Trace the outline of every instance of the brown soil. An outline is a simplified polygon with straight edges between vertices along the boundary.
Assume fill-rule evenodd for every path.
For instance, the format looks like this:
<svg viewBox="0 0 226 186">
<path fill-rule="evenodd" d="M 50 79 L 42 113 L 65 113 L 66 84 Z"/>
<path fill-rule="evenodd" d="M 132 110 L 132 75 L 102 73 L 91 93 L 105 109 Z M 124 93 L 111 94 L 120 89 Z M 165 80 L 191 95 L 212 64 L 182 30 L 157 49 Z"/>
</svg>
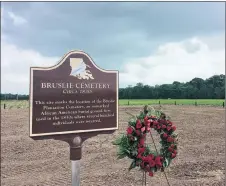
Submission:
<svg viewBox="0 0 226 186">
<path fill-rule="evenodd" d="M 204 185 L 224 185 L 225 180 L 224 163 L 225 156 L 224 109 L 211 107 L 177 106 L 164 106 L 164 110 L 176 124 L 179 135 L 179 152 L 177 157 L 166 171 L 170 184 L 178 186 L 195 185 L 199 186 Z M 24 185 L 29 186 L 33 185 L 54 186 L 71 186 L 71 163 L 69 159 L 69 147 L 66 143 L 52 140 L 35 141 L 29 138 L 28 129 L 28 109 L 12 109 L 8 110 L 2 110 L 1 125 L 1 186 L 19 186 Z M 81 162 L 81 186 L 142 186 L 142 174 L 137 168 L 128 173 L 128 167 L 131 161 L 128 159 L 116 160 L 117 147 L 113 146 L 111 142 L 121 133 L 125 133 L 129 116 L 124 112 L 129 112 L 133 114 L 137 114 L 141 107 L 121 107 L 119 109 L 119 130 L 111 135 L 101 135 L 90 139 L 84 142 L 83 149 L 83 156 Z M 147 186 L 163 186 L 167 185 L 166 180 L 163 173 L 158 172 L 152 177 L 147 177 Z M 154 134 L 155 138 L 158 143 L 158 136 Z"/>
</svg>

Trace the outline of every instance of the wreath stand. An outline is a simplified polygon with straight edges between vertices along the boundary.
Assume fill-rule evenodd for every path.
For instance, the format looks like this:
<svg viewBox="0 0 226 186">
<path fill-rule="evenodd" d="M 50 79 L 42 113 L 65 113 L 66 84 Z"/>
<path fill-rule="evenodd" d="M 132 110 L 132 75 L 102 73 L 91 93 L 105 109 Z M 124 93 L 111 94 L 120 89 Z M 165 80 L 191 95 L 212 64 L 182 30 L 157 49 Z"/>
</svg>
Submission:
<svg viewBox="0 0 226 186">
<path fill-rule="evenodd" d="M 146 171 L 143 171 L 142 182 L 142 186 L 147 186 L 146 175 Z M 154 139 L 151 132 L 150 133 L 152 140 L 153 143 L 155 148 L 156 153 L 159 154 L 155 144 Z M 162 171 L 163 172 L 167 182 L 168 186 L 170 186 L 170 184 L 166 174 L 163 168 Z"/>
</svg>

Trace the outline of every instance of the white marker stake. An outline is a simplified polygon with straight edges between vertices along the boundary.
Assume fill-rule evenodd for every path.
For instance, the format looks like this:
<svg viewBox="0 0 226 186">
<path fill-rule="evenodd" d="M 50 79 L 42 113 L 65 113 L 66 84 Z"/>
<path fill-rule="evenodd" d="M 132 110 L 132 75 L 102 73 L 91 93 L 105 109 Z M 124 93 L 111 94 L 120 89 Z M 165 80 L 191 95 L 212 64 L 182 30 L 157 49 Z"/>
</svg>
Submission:
<svg viewBox="0 0 226 186">
<path fill-rule="evenodd" d="M 80 160 L 75 160 L 77 161 L 71 161 L 72 167 L 72 186 L 80 186 Z"/>
</svg>

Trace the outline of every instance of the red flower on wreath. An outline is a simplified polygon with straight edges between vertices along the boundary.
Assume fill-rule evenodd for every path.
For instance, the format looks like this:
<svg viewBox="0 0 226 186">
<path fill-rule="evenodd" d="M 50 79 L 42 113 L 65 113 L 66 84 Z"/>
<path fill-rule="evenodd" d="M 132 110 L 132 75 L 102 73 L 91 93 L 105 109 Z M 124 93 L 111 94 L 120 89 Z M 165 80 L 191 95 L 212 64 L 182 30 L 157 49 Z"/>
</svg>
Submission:
<svg viewBox="0 0 226 186">
<path fill-rule="evenodd" d="M 157 121 L 153 121 L 153 125 L 155 126 L 160 122 Z"/>
<path fill-rule="evenodd" d="M 150 132 L 151 128 L 150 130 L 150 126 L 147 126 L 146 129 L 147 132 Z"/>
<path fill-rule="evenodd" d="M 132 134 L 133 130 L 133 128 L 132 127 L 128 127 L 127 130 L 127 134 Z"/>
<path fill-rule="evenodd" d="M 151 170 L 149 173 L 149 176 L 153 177 L 153 172 Z"/>
<path fill-rule="evenodd" d="M 139 154 L 141 154 L 145 152 L 145 148 L 143 147 L 144 148 L 139 148 L 138 151 Z"/>
<path fill-rule="evenodd" d="M 136 128 L 139 129 L 143 126 L 142 125 L 140 121 L 141 120 L 137 120 L 136 124 Z"/>
<path fill-rule="evenodd" d="M 173 152 L 173 148 L 169 147 L 168 150 L 169 152 Z"/>
<path fill-rule="evenodd" d="M 163 136 L 163 138 L 167 138 L 168 136 L 168 134 L 164 133 Z"/>
<path fill-rule="evenodd" d="M 135 132 L 137 136 L 140 136 L 141 135 L 141 131 L 140 130 L 136 130 Z"/>
<path fill-rule="evenodd" d="M 149 121 L 147 116 L 145 116 L 144 119 L 144 124 L 146 125 L 151 122 Z"/>
<path fill-rule="evenodd" d="M 171 130 L 171 126 L 167 126 L 167 131 L 170 131 Z"/>
<path fill-rule="evenodd" d="M 167 139 L 167 142 L 174 142 L 174 139 L 173 138 L 169 136 Z"/>
<path fill-rule="evenodd" d="M 142 127 L 141 130 L 143 132 L 147 129 L 144 127 Z"/>
<path fill-rule="evenodd" d="M 145 142 L 144 138 L 141 138 L 139 142 L 140 145 L 144 146 L 144 142 Z"/>
<path fill-rule="evenodd" d="M 142 161 L 140 165 L 142 169 L 143 168 L 145 167 L 144 163 L 146 162 Z"/>
<path fill-rule="evenodd" d="M 160 156 L 156 156 L 155 159 L 156 162 L 160 162 L 161 161 L 161 157 Z"/>
<path fill-rule="evenodd" d="M 149 154 L 148 157 L 149 160 L 147 161 L 150 161 L 154 159 L 154 155 L 153 154 Z"/>
<path fill-rule="evenodd" d="M 160 168 L 162 166 L 161 157 L 160 156 L 156 156 L 155 159 L 155 163 L 158 168 Z"/>
<path fill-rule="evenodd" d="M 150 126 L 151 121 L 147 119 L 144 119 L 144 125 L 146 126 Z"/>
<path fill-rule="evenodd" d="M 176 126 L 172 126 L 172 130 L 175 131 L 176 130 Z"/>
<path fill-rule="evenodd" d="M 176 156 L 176 154 L 172 153 L 171 158 L 175 158 Z"/>
<path fill-rule="evenodd" d="M 163 124 L 167 124 L 166 120 L 164 119 L 159 119 L 159 123 Z"/>
<path fill-rule="evenodd" d="M 143 156 L 142 159 L 143 162 L 148 162 L 149 160 L 149 158 L 145 156 Z"/>
<path fill-rule="evenodd" d="M 150 167 L 155 167 L 155 165 L 156 165 L 154 160 L 151 159 L 149 162 Z"/>
</svg>

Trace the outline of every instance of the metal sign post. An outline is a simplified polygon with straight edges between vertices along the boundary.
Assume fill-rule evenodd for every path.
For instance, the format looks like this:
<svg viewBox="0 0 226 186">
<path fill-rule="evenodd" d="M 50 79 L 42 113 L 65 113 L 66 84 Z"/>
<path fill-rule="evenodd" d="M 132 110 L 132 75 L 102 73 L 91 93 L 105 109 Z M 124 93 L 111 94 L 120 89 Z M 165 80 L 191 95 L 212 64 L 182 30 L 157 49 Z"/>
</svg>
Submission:
<svg viewBox="0 0 226 186">
<path fill-rule="evenodd" d="M 72 186 L 80 186 L 80 166 L 81 152 L 81 148 L 82 140 L 80 136 L 76 136 L 69 142 L 70 148 L 70 156 L 72 173 Z"/>
<path fill-rule="evenodd" d="M 72 167 L 72 186 L 80 186 L 80 160 L 77 160 L 73 161 L 72 159 L 71 163 Z"/>
<path fill-rule="evenodd" d="M 66 138 L 62 136 L 57 136 L 53 139 L 58 140 L 60 140 L 68 143 L 70 147 L 70 154 L 71 166 L 71 170 L 72 186 L 80 186 L 80 161 L 82 157 L 82 143 L 86 140 L 92 137 L 102 134 L 111 134 L 115 132 L 115 130 L 111 130 L 113 131 L 101 131 L 89 133 L 83 133 L 76 135 L 74 134 L 70 135 Z"/>
</svg>

